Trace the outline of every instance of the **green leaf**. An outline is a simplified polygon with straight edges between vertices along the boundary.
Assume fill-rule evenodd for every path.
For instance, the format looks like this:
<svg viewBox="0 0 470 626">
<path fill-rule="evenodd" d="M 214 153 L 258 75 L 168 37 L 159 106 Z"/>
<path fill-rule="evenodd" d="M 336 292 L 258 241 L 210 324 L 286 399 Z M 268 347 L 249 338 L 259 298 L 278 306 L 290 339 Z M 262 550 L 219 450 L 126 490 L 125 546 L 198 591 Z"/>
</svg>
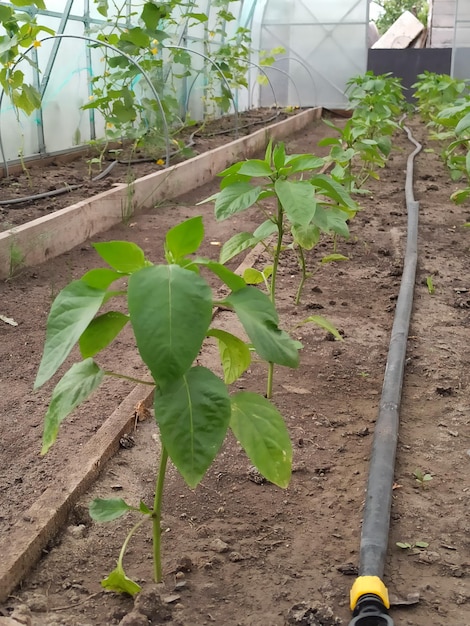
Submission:
<svg viewBox="0 0 470 626">
<path fill-rule="evenodd" d="M 101 581 L 101 585 L 106 589 L 119 593 L 126 593 L 132 596 L 134 596 L 141 591 L 141 587 L 131 579 L 127 577 L 122 567 L 119 563 L 116 568 L 104 579 Z"/>
<path fill-rule="evenodd" d="M 258 242 L 265 240 L 265 239 L 278 231 L 277 226 L 272 220 L 268 219 L 255 229 L 253 236 Z"/>
<path fill-rule="evenodd" d="M 254 287 L 248 286 L 233 293 L 225 299 L 226 303 L 234 309 L 259 356 L 266 361 L 296 368 L 299 363 L 298 350 L 294 342 L 287 333 L 278 328 L 278 315 L 268 296 Z"/>
<path fill-rule="evenodd" d="M 46 339 L 42 358 L 34 385 L 35 389 L 39 388 L 53 376 L 68 356 L 73 347 L 98 311 L 107 295 L 106 291 L 93 288 L 78 279 L 72 282 L 61 291 L 52 304 L 47 323 Z"/>
<path fill-rule="evenodd" d="M 269 177 L 273 175 L 271 168 L 265 160 L 254 159 L 242 162 L 241 166 L 238 170 L 239 174 L 248 176 L 253 177 Z"/>
<path fill-rule="evenodd" d="M 145 48 L 149 46 L 150 39 L 148 35 L 139 27 L 134 27 L 129 29 L 121 34 L 121 40 L 124 42 L 129 42 L 133 44 L 137 48 Z"/>
<path fill-rule="evenodd" d="M 402 549 L 411 549 L 412 545 L 408 543 L 404 542 L 396 542 L 397 547 L 401 548 Z"/>
<path fill-rule="evenodd" d="M 43 0 L 11 0 L 11 4 L 18 7 L 31 6 L 33 5 L 42 10 L 46 9 L 46 7 Z"/>
<path fill-rule="evenodd" d="M 377 140 L 377 145 L 379 149 L 382 154 L 388 157 L 391 151 L 392 147 L 392 141 L 390 137 L 385 136 L 378 139 Z"/>
<path fill-rule="evenodd" d="M 273 152 L 273 161 L 275 166 L 278 171 L 283 168 L 286 162 L 286 157 L 285 146 L 283 142 L 281 142 L 275 146 Z"/>
<path fill-rule="evenodd" d="M 349 230 L 347 220 L 350 219 L 350 215 L 338 208 L 331 208 L 327 206 L 319 205 L 313 220 L 315 225 L 319 227 L 321 231 L 328 233 L 334 232 L 341 236 L 348 238 L 349 236 Z"/>
<path fill-rule="evenodd" d="M 41 98 L 39 92 L 34 87 L 27 84 L 23 84 L 20 90 L 14 90 L 11 94 L 13 104 L 18 108 L 24 111 L 27 115 L 31 115 L 35 110 L 41 108 Z"/>
<path fill-rule="evenodd" d="M 247 345 L 240 339 L 234 335 L 225 331 L 218 329 L 211 329 L 207 335 L 217 339 L 220 356 L 224 373 L 224 381 L 227 385 L 231 384 L 237 380 L 249 366 L 251 362 L 251 354 Z"/>
<path fill-rule="evenodd" d="M 145 25 L 148 30 L 152 31 L 156 30 L 161 19 L 165 16 L 165 12 L 163 9 L 152 2 L 145 2 L 141 14 L 141 18 Z"/>
<path fill-rule="evenodd" d="M 287 487 L 291 478 L 292 455 L 292 446 L 287 428 L 283 418 L 277 410 L 267 399 L 254 393 L 248 392 L 239 392 L 232 397 L 232 414 L 230 422 L 230 426 L 235 436 L 242 446 L 250 459 L 264 477 L 271 482 L 283 488 Z"/>
<path fill-rule="evenodd" d="M 99 523 L 112 521 L 120 517 L 130 510 L 136 510 L 135 507 L 130 506 L 121 498 L 106 499 L 96 498 L 89 504 L 89 513 L 91 518 Z"/>
<path fill-rule="evenodd" d="M 193 260 L 195 264 L 202 265 L 206 267 L 222 280 L 233 292 L 246 286 L 246 283 L 243 278 L 230 270 L 222 264 L 207 259 L 197 258 Z"/>
<path fill-rule="evenodd" d="M 161 265 L 144 268 L 130 277 L 128 291 L 128 307 L 138 348 L 142 358 L 149 368 L 155 380 L 160 384 L 179 380 L 190 367 L 198 354 L 210 324 L 212 315 L 212 293 L 210 287 L 203 278 L 193 272 L 174 265 L 165 266 Z"/>
<path fill-rule="evenodd" d="M 172 228 L 166 233 L 165 246 L 165 250 L 167 255 L 167 259 L 170 263 L 174 260 L 196 252 L 202 243 L 204 236 L 204 228 L 201 216 L 197 216 L 181 223 Z M 168 253 L 172 258 L 168 260 Z"/>
<path fill-rule="evenodd" d="M 291 229 L 292 234 L 296 243 L 306 250 L 311 250 L 318 242 L 320 238 L 320 229 L 316 225 L 312 224 L 303 225 L 294 224 Z"/>
<path fill-rule="evenodd" d="M 263 189 L 259 186 L 254 187 L 248 182 L 236 182 L 229 186 L 222 189 L 217 195 L 215 206 L 215 213 L 216 219 L 220 221 L 228 218 L 235 214 L 243 211 L 256 203 Z"/>
<path fill-rule="evenodd" d="M 155 414 L 160 430 L 162 442 L 174 464 L 190 487 L 195 487 L 201 480 L 217 454 L 225 438 L 230 419 L 231 407 L 226 386 L 214 373 L 203 367 L 193 367 L 181 378 L 166 386 L 164 390 L 157 389 L 154 400 Z"/>
<path fill-rule="evenodd" d="M 265 281 L 265 277 L 262 272 L 254 268 L 248 268 L 243 272 L 243 277 L 246 283 L 252 285 L 260 284 Z"/>
<path fill-rule="evenodd" d="M 429 547 L 429 543 L 424 541 L 416 541 L 414 545 L 418 548 L 425 548 Z"/>
<path fill-rule="evenodd" d="M 279 179 L 275 183 L 275 191 L 290 222 L 302 225 L 306 225 L 310 223 L 315 213 L 316 207 L 316 202 L 314 192 L 310 183 L 306 181 L 294 181 Z"/>
<path fill-rule="evenodd" d="M 82 276 L 81 281 L 85 283 L 91 287 L 98 289 L 105 290 L 115 281 L 120 278 L 122 278 L 123 274 L 110 269 L 104 268 L 97 269 L 92 269 Z"/>
<path fill-rule="evenodd" d="M 126 274 L 130 274 L 146 266 L 147 264 L 143 250 L 133 242 L 117 241 L 109 241 L 111 242 L 95 243 L 93 246 L 102 259 L 116 271 Z"/>
<path fill-rule="evenodd" d="M 299 324 L 296 327 L 303 325 L 307 323 L 313 323 L 326 330 L 332 334 L 335 338 L 335 339 L 339 341 L 343 341 L 343 338 L 339 332 L 334 325 L 322 316 L 314 315 L 315 316 L 310 316 L 304 320 Z"/>
<path fill-rule="evenodd" d="M 318 169 L 320 169 L 325 163 L 325 159 L 314 155 L 303 154 L 305 155 L 291 155 L 286 158 L 286 162 L 285 164 L 291 168 L 290 173 L 291 174 Z"/>
<path fill-rule="evenodd" d="M 111 311 L 97 317 L 92 320 L 79 339 L 79 346 L 82 358 L 93 357 L 112 342 L 125 326 L 129 320 L 129 316 L 116 311 Z"/>
<path fill-rule="evenodd" d="M 325 264 L 333 262 L 344 261 L 350 260 L 345 256 L 340 254 L 334 253 L 335 254 L 331 254 L 324 256 L 321 260 L 321 264 Z"/>
<path fill-rule="evenodd" d="M 461 118 L 457 125 L 455 129 L 455 133 L 458 135 L 462 134 L 470 128 L 470 112 L 465 115 L 465 116 Z"/>
<path fill-rule="evenodd" d="M 253 248 L 259 241 L 259 239 L 250 233 L 246 232 L 239 232 L 223 244 L 219 259 L 221 264 L 226 263 L 234 257 L 248 249 Z"/>
<path fill-rule="evenodd" d="M 92 359 L 87 359 L 73 365 L 64 375 L 54 389 L 48 409 L 44 419 L 44 425 L 43 440 L 41 454 L 45 455 L 56 439 L 61 422 L 80 404 L 99 386 L 104 376 L 104 372 L 96 365 Z"/>
<path fill-rule="evenodd" d="M 319 174 L 310 179 L 310 183 L 323 194 L 336 202 L 340 205 L 347 207 L 355 212 L 358 210 L 358 205 L 351 197 L 344 187 L 326 175 L 322 174 Z"/>
</svg>

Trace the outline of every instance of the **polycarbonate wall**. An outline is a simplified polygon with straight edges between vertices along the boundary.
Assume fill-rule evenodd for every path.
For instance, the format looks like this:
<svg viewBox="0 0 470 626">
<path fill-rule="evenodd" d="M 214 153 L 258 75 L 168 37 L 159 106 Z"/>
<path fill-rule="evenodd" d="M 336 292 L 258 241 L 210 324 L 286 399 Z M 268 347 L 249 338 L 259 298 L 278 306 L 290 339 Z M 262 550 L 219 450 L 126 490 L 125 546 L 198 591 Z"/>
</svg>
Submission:
<svg viewBox="0 0 470 626">
<path fill-rule="evenodd" d="M 456 9 L 456 16 L 452 57 L 452 75 L 457 78 L 470 78 L 470 0 L 457 0 Z"/>
<path fill-rule="evenodd" d="M 220 44 L 234 36 L 239 25 L 251 31 L 253 53 L 249 73 L 250 88 L 233 93 L 238 110 L 261 106 L 309 106 L 344 107 L 346 100 L 344 93 L 346 82 L 350 77 L 366 71 L 368 0 L 233 0 L 228 8 L 237 19 L 223 23 L 224 36 L 215 32 L 219 0 L 194 0 L 194 10 L 209 15 L 208 22 L 192 24 L 182 17 L 170 43 L 192 49 L 193 71 L 190 77 L 172 80 L 184 116 L 187 111 L 192 119 L 201 119 L 208 101 L 204 97 L 208 81 L 209 58 Z M 35 84 L 42 94 L 42 109 L 29 116 L 19 113 L 19 122 L 8 98 L 4 96 L 0 112 L 0 130 L 6 161 L 17 161 L 20 152 L 26 157 L 38 154 L 54 154 L 103 136 L 104 121 L 96 110 L 81 110 L 90 98 L 90 78 L 101 73 L 103 48 L 91 49 L 83 39 L 68 39 L 47 40 L 30 52 L 32 60 L 38 62 L 39 74 L 24 60 L 19 66 L 25 74 L 26 81 Z M 38 22 L 53 29 L 59 34 L 94 37 L 105 22 L 92 0 L 46 0 L 47 11 L 37 11 Z M 279 47 L 285 48 L 271 68 L 258 69 L 261 49 L 268 51 Z M 143 3 L 138 0 L 127 0 L 127 12 L 140 9 Z M 269 76 L 270 83 L 260 85 L 259 74 Z M 139 85 L 146 81 L 142 80 L 135 85 L 136 97 L 139 97 Z M 164 60 L 169 54 L 162 50 Z"/>
<path fill-rule="evenodd" d="M 364 73 L 367 67 L 367 41 L 369 2 L 364 0 L 264 0 L 258 2 L 254 16 L 253 27 L 254 40 L 259 42 L 259 48 L 266 50 L 281 46 L 287 50 L 273 66 L 283 71 L 268 70 L 268 74 L 275 86 L 278 102 L 283 105 L 311 106 L 318 105 L 333 108 L 344 108 L 347 101 L 344 93 L 347 80 L 353 76 Z M 272 94 L 268 86 L 261 86 L 261 104 L 268 105 L 272 102 Z"/>
</svg>

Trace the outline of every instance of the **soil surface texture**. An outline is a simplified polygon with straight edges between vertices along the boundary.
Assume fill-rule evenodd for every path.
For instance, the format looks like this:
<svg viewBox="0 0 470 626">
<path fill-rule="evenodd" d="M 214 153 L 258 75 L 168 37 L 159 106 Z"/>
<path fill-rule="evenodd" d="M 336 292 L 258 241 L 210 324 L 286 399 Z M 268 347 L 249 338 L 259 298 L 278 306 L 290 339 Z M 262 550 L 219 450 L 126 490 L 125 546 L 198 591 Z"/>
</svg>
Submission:
<svg viewBox="0 0 470 626">
<path fill-rule="evenodd" d="M 124 561 L 126 573 L 144 587 L 137 599 L 102 591 L 99 581 L 114 568 L 123 540 L 136 519 L 131 514 L 107 525 L 90 521 L 87 505 L 95 497 L 122 497 L 131 504 L 152 503 L 158 457 L 157 427 L 152 417 L 136 424 L 132 447 L 125 446 L 102 470 L 100 479 L 75 508 L 65 528 L 47 548 L 40 562 L 0 609 L 0 614 L 34 626 L 135 626 L 166 623 L 176 626 L 331 626 L 350 623 L 349 590 L 357 574 L 362 513 L 372 443 L 406 243 L 405 171 L 407 154 L 414 149 L 403 134 L 397 134 L 393 153 L 379 180 L 367 183 L 372 195 L 361 197 L 362 209 L 351 223 L 351 239 L 338 242 L 338 250 L 350 260 L 319 267 L 319 260 L 332 245 L 326 240 L 307 256 L 313 275 L 308 281 L 299 307 L 292 302 L 300 274 L 297 263 L 285 253 L 281 263 L 278 306 L 283 327 L 290 330 L 309 315 L 321 314 L 335 324 L 345 338 L 340 343 L 314 325 L 298 326 L 292 334 L 304 344 L 299 370 L 276 368 L 273 400 L 286 419 L 294 446 L 294 469 L 290 486 L 284 491 L 260 479 L 234 439 L 229 438 L 203 482 L 192 492 L 170 466 L 164 498 L 163 587 L 152 585 L 151 528 L 144 525 L 132 539 Z M 438 158 L 438 146 L 427 140 L 425 126 L 412 119 L 410 126 L 426 150 L 416 158 L 414 194 L 420 202 L 419 262 L 405 373 L 385 581 L 391 594 L 393 620 L 403 626 L 463 626 L 470 623 L 470 524 L 468 513 L 470 482 L 469 360 L 470 320 L 469 232 L 470 208 L 454 206 L 448 198 L 456 187 Z M 32 388 L 44 341 L 46 319 L 53 298 L 66 283 L 101 264 L 89 241 L 74 250 L 0 284 L 1 313 L 19 323 L 14 327 L 0 321 L 0 412 L 3 417 L 0 444 L 0 532 L 15 542 L 14 523 L 47 487 L 60 483 L 70 464 L 79 462 L 82 447 L 133 387 L 131 383 L 110 380 L 63 424 L 57 442 L 45 458 L 39 457 L 42 421 L 56 379 L 33 394 Z M 93 238 L 97 241 L 124 239 L 136 242 L 155 263 L 162 258 L 165 231 L 187 217 L 203 214 L 207 234 L 201 253 L 216 259 L 222 243 L 239 231 L 253 229 L 265 218 L 254 210 L 216 224 L 212 205 L 195 206 L 218 189 L 217 181 Z M 122 332 L 115 346 L 99 356 L 99 363 L 129 376 L 146 377 L 129 333 Z M 315 144 L 331 131 L 316 123 L 285 142 L 288 153 L 321 152 Z M 256 362 L 235 387 L 264 393 L 266 369 Z M 218 354 L 210 345 L 200 362 L 213 366 Z M 221 326 L 233 324 L 228 311 L 219 314 Z M 415 477 L 416 470 L 433 478 L 421 483 Z M 61 373 L 78 357 L 75 351 Z"/>
</svg>

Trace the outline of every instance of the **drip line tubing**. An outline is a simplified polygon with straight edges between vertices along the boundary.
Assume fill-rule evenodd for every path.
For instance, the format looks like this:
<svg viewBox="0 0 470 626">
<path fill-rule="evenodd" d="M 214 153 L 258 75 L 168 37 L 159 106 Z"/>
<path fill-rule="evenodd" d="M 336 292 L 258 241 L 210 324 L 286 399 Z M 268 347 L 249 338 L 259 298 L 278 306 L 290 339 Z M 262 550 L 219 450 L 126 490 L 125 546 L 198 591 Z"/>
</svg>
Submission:
<svg viewBox="0 0 470 626">
<path fill-rule="evenodd" d="M 407 214 L 407 238 L 403 272 L 392 330 L 377 421 L 373 440 L 365 502 L 360 547 L 359 575 L 351 590 L 351 606 L 353 618 L 348 626 L 393 626 L 393 620 L 388 614 L 389 605 L 388 592 L 382 580 L 388 543 L 396 451 L 398 438 L 399 416 L 408 334 L 412 308 L 417 262 L 418 221 L 419 203 L 414 198 L 413 189 L 414 159 L 423 147 L 414 139 L 408 127 L 404 126 L 408 138 L 416 147 L 407 160 L 405 191 Z"/>
<path fill-rule="evenodd" d="M 22 208 L 14 205 L 19 205 L 28 202 L 43 199 L 60 195 L 82 188 L 85 184 L 81 183 L 82 184 L 67 185 L 61 188 L 29 196 L 0 201 L 0 206 L 7 206 L 12 209 Z M 113 161 L 105 170 L 90 180 L 92 183 L 100 180 L 107 176 L 117 164 L 117 161 Z"/>
</svg>

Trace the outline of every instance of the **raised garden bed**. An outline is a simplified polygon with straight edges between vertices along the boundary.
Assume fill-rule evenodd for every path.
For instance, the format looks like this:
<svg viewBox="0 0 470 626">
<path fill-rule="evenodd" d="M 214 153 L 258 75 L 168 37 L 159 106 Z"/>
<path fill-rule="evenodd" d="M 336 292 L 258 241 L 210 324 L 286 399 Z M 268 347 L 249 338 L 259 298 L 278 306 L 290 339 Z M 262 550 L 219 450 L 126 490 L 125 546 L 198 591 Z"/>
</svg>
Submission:
<svg viewBox="0 0 470 626">
<path fill-rule="evenodd" d="M 327 265 L 307 285 L 301 306 L 292 304 L 298 273 L 297 265 L 284 266 L 280 280 L 282 325 L 289 329 L 306 316 L 319 311 L 344 332 L 345 342 L 329 342 L 324 331 L 305 326 L 294 333 L 305 344 L 299 371 L 276 370 L 274 401 L 286 417 L 295 447 L 293 479 L 286 492 L 259 481 L 235 442 L 230 440 L 203 483 L 193 493 L 171 472 L 165 499 L 164 523 L 165 605 L 150 623 L 243 625 L 316 624 L 301 612 L 310 609 L 322 626 L 349 622 L 348 594 L 357 563 L 361 517 L 369 453 L 400 276 L 406 224 L 403 189 L 406 154 L 410 149 L 403 135 L 396 138 L 397 150 L 377 183 L 370 183 L 372 195 L 361 200 L 364 210 L 353 220 L 351 240 L 339 244 L 349 261 L 339 266 Z M 448 199 L 453 187 L 436 154 L 424 152 L 417 158 L 415 196 L 421 201 L 420 262 L 406 372 L 386 583 L 398 601 L 413 591 L 420 594 L 417 605 L 392 609 L 396 623 L 439 626 L 467 623 L 468 526 L 465 515 L 469 438 L 466 398 L 468 394 L 468 328 L 470 321 L 467 275 L 469 235 L 461 225 L 469 220 L 467 208 L 453 206 Z M 61 490 L 73 467 L 84 463 L 83 452 L 88 440 L 130 390 L 132 385 L 112 382 L 68 420 L 48 457 L 38 459 L 42 419 L 52 386 L 31 393 L 43 343 L 45 320 L 52 298 L 65 283 L 98 264 L 89 242 L 78 247 L 1 285 L 4 313 L 18 322 L 18 326 L 0 325 L 3 354 L 1 411 L 6 418 L 1 450 L 2 529 L 7 547 L 35 528 L 26 510 L 56 480 Z M 123 449 L 103 468 L 102 477 L 74 508 L 62 534 L 48 545 L 44 557 L 19 589 L 1 606 L 6 616 L 18 605 L 28 605 L 34 624 L 72 626 L 144 623 L 132 617 L 133 600 L 100 591 L 99 580 L 113 568 L 129 519 L 109 525 L 91 524 L 86 506 L 92 497 L 116 494 L 134 502 L 151 497 L 156 461 L 155 425 L 151 419 L 138 424 L 132 449 Z M 238 231 L 253 228 L 258 217 L 252 212 L 217 225 L 212 218 L 212 208 L 194 206 L 217 189 L 215 181 L 155 211 L 141 214 L 92 240 L 128 239 L 137 242 L 153 260 L 158 261 L 166 228 L 188 217 L 203 213 L 206 229 L 206 255 L 217 258 L 220 243 Z M 149 534 L 142 531 L 131 545 L 125 563 L 128 574 L 144 584 L 151 582 Z M 107 355 L 120 371 L 139 376 L 138 359 L 129 351 L 130 337 L 123 334 L 116 349 Z M 287 140 L 288 152 L 313 152 L 321 134 L 316 124 Z M 248 389 L 263 392 L 265 372 L 256 364 L 240 384 Z M 418 469 L 434 477 L 424 488 L 412 474 Z M 396 547 L 396 543 L 428 542 L 427 549 Z M 414 129 L 427 148 L 425 129 L 415 122 Z M 436 291 L 431 295 L 426 284 L 430 276 Z M 220 323 L 231 325 L 224 312 Z"/>
</svg>

